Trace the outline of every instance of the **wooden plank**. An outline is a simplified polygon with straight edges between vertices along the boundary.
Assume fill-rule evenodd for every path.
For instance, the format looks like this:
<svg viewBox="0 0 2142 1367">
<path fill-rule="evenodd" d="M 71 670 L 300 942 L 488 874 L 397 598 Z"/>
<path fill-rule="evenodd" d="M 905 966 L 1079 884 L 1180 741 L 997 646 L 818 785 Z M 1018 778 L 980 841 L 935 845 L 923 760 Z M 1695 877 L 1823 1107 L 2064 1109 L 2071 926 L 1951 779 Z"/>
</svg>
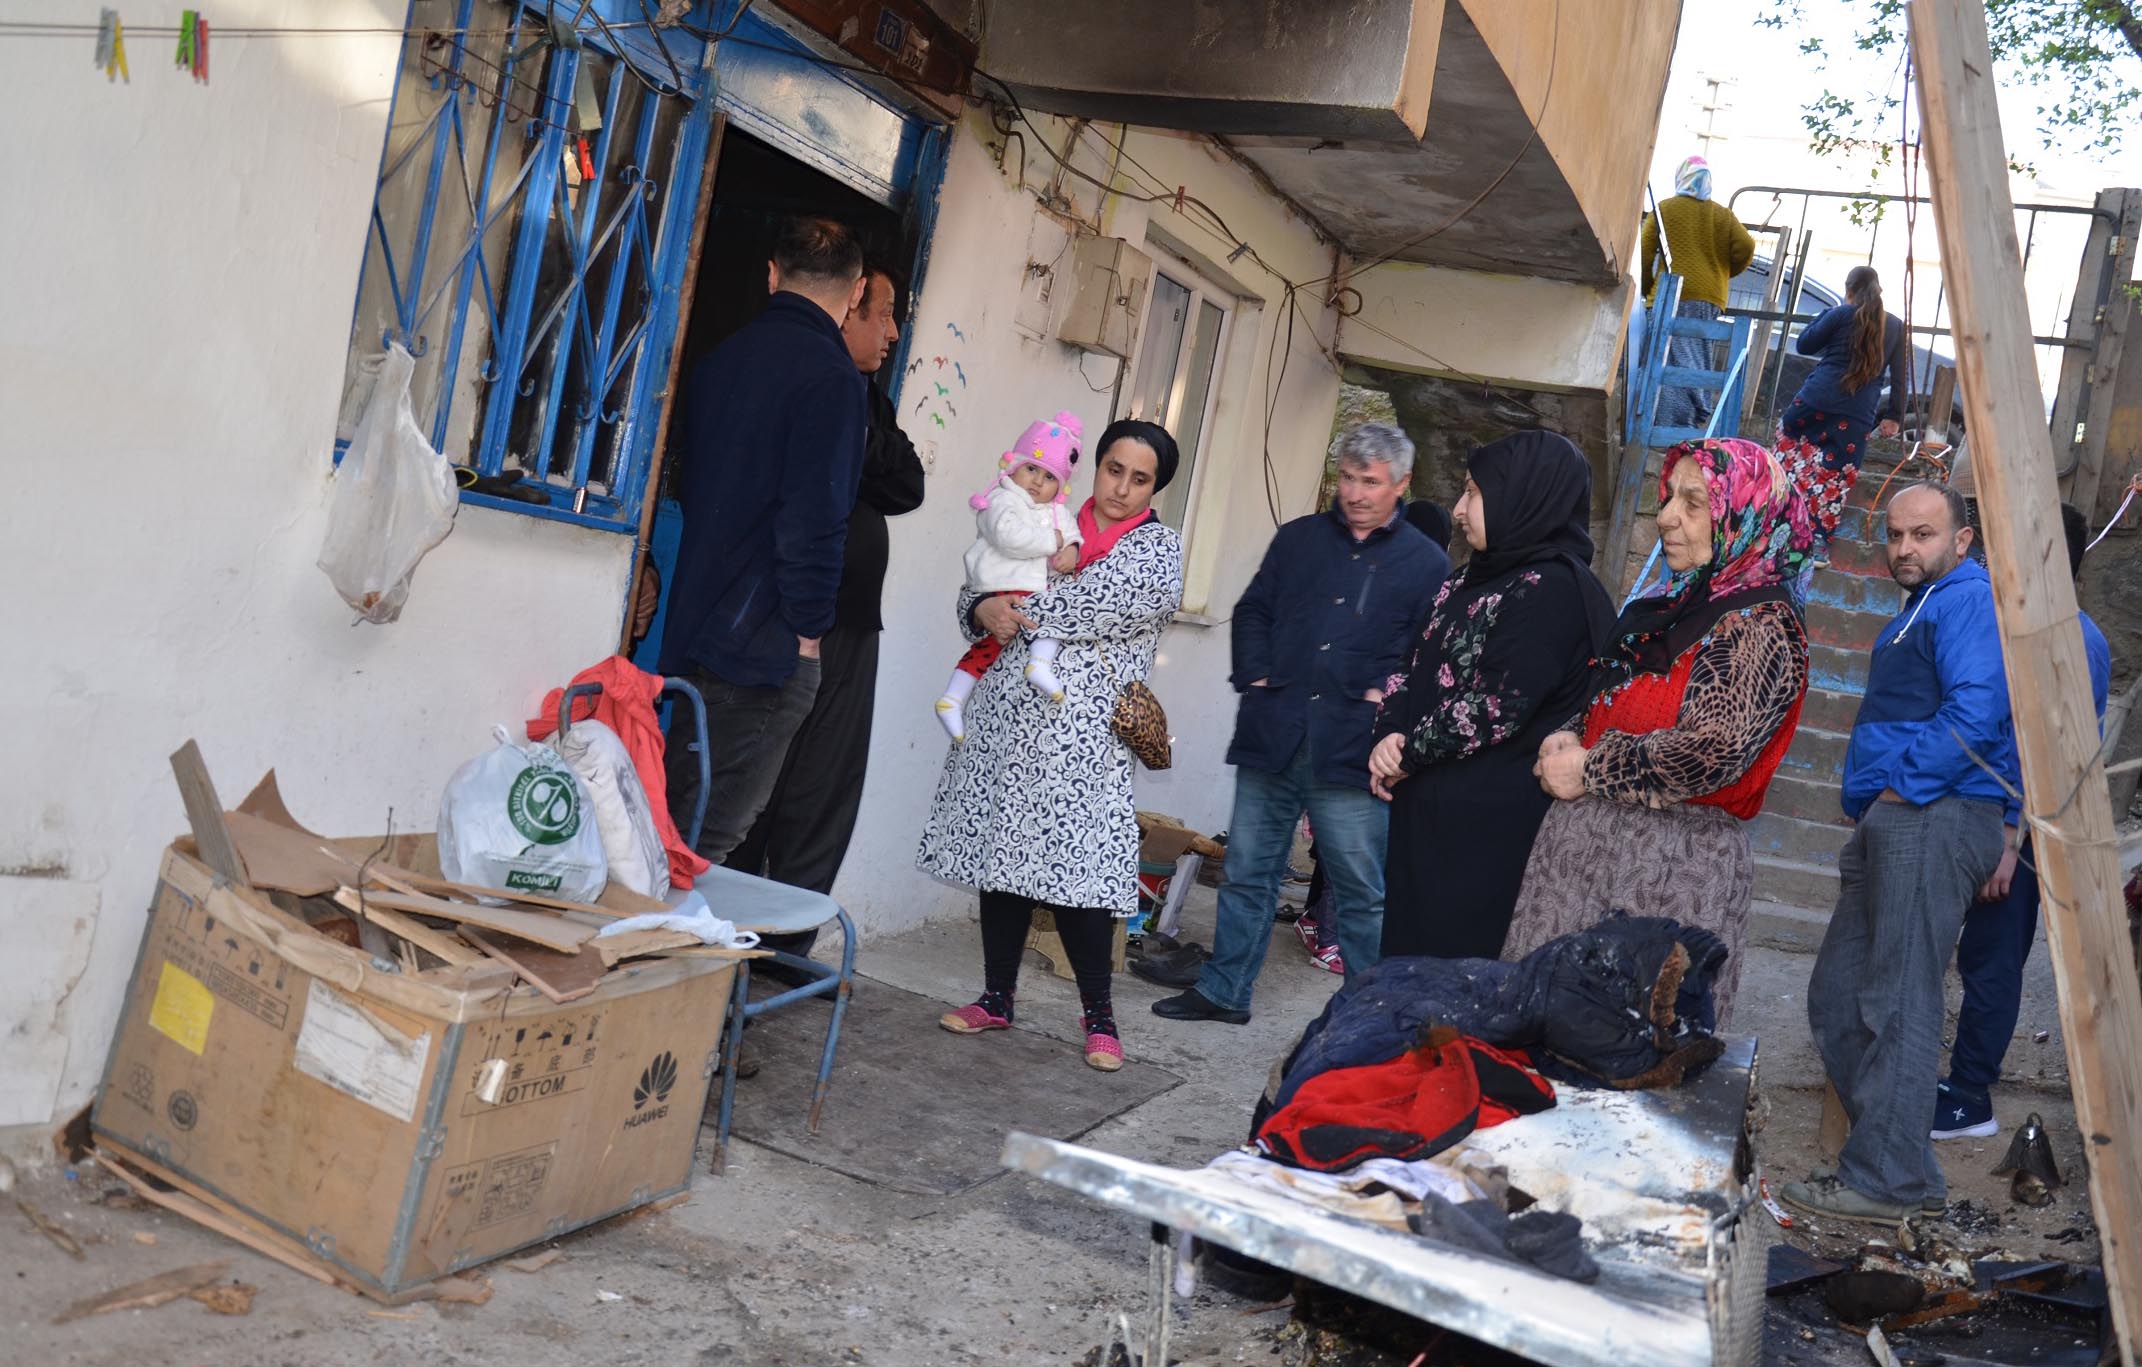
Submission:
<svg viewBox="0 0 2142 1367">
<path fill-rule="evenodd" d="M 1922 433 L 1924 439 L 1946 444 L 1950 442 L 1950 426 L 1953 414 L 1956 386 L 1956 371 L 1953 365 L 1941 365 L 1935 367 L 1932 377 L 1927 419 Z"/>
<path fill-rule="evenodd" d="M 660 394 L 661 410 L 652 444 L 635 547 L 634 575 L 626 593 L 618 654 L 629 657 L 633 649 L 632 628 L 640 582 L 647 572 L 651 549 L 651 530 L 658 503 L 668 438 L 675 410 L 679 378 L 685 358 L 686 343 L 714 189 L 726 132 L 727 114 L 718 110 L 712 117 L 706 162 L 690 228 L 691 237 L 680 285 L 675 329 L 664 386 Z"/>
<path fill-rule="evenodd" d="M 324 1270 L 310 1259 L 280 1246 L 267 1237 L 243 1225 L 181 1189 L 162 1190 L 118 1159 L 108 1144 L 98 1152 L 99 1163 L 127 1184 L 137 1196 L 225 1236 L 306 1276 L 330 1286 L 342 1285 L 338 1278 Z"/>
<path fill-rule="evenodd" d="M 196 742 L 190 739 L 170 758 L 195 843 L 204 861 L 212 870 L 240 886 L 250 886 L 244 866 L 226 823 L 223 809 Z"/>
<path fill-rule="evenodd" d="M 676 949 L 700 946 L 701 940 L 691 933 L 656 929 L 632 931 L 610 936 L 598 936 L 589 943 L 601 956 L 606 966 L 613 966 L 622 960 Z"/>
<path fill-rule="evenodd" d="M 228 1259 L 180 1268 L 73 1303 L 54 1318 L 53 1324 L 66 1324 L 88 1317 L 122 1310 L 150 1308 L 183 1298 L 195 1290 L 218 1280 L 230 1269 Z"/>
<path fill-rule="evenodd" d="M 2132 309 L 2113 306 L 2109 282 L 2090 358 L 2090 395 L 2082 416 L 2083 436 L 2072 480 L 2071 500 L 2089 516 L 2100 495 L 2108 438 L 2112 425 Z M 2133 190 L 2114 192 L 2124 196 L 2117 236 L 2120 252 L 2110 263 L 2113 280 L 2123 287 L 2133 272 L 2136 235 L 2142 230 L 2142 206 Z"/>
<path fill-rule="evenodd" d="M 485 957 L 454 936 L 422 924 L 396 910 L 379 905 L 376 892 L 360 896 L 357 890 L 345 887 L 335 893 L 336 902 L 379 928 L 396 935 L 442 960 L 450 966 L 460 966 L 481 961 Z"/>
<path fill-rule="evenodd" d="M 594 927 L 542 912 L 480 906 L 473 903 L 455 902 L 425 895 L 374 891 L 365 893 L 366 903 L 391 910 L 411 912 L 475 926 L 522 939 L 564 953 L 573 953 L 597 933 Z"/>
<path fill-rule="evenodd" d="M 392 870 L 394 876 L 418 889 L 435 894 L 457 894 L 469 897 L 499 899 L 523 905 L 561 911 L 578 912 L 615 920 L 631 914 L 616 908 L 531 893 L 463 884 L 397 867 Z M 656 908 L 661 903 L 650 903 Z"/>
<path fill-rule="evenodd" d="M 2054 457 L 2036 367 L 1982 0 L 1910 0 L 1910 25 L 1931 190 L 1951 307 L 2006 669 L 2068 1061 L 2114 1322 L 2128 1367 L 2142 1360 L 2142 1109 L 2142 996 L 2124 917 L 2114 832 L 2058 502 Z"/>
<path fill-rule="evenodd" d="M 541 993 L 555 1002 L 563 1004 L 591 994 L 608 972 L 608 966 L 594 946 L 589 945 L 573 952 L 561 952 L 523 945 L 504 945 L 474 927 L 463 925 L 460 933 L 485 953 L 510 966 Z"/>
</svg>

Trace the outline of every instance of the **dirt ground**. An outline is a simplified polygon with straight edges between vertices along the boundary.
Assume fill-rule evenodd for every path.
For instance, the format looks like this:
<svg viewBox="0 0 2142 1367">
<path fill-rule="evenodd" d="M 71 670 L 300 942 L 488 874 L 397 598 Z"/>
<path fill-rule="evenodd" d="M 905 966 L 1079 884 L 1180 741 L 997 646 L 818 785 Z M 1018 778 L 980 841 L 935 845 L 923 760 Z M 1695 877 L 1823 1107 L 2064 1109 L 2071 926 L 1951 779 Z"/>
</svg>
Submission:
<svg viewBox="0 0 2142 1367">
<path fill-rule="evenodd" d="M 428 1367 L 629 1364 L 879 1364 L 883 1367 L 1077 1362 L 1143 1309 L 1147 1232 L 1136 1222 L 1009 1173 L 952 1197 L 924 1198 L 888 1191 L 749 1143 L 736 1143 L 727 1177 L 700 1177 L 687 1204 L 658 1214 L 623 1219 L 558 1240 L 567 1257 L 535 1274 L 486 1268 L 495 1295 L 483 1306 L 420 1305 L 392 1311 L 310 1281 L 168 1214 L 94 1204 L 106 1185 L 92 1169 L 26 1173 L 16 1192 L 84 1245 L 84 1260 L 69 1260 L 19 1215 L 0 1210 L 0 1335 L 13 1362 L 118 1367 L 324 1367 L 422 1360 Z M 1269 1065 L 1335 986 L 1288 938 L 1275 944 L 1249 1026 L 1165 1024 L 1146 1009 L 1161 991 L 1125 974 L 1117 1001 L 1128 1052 L 1182 1079 L 1178 1086 L 1099 1125 L 1080 1142 L 1160 1163 L 1195 1166 L 1240 1141 Z M 1955 1196 L 1999 1220 L 1965 1239 L 1972 1252 L 2092 1259 L 2094 1238 L 2058 1243 L 2053 1236 L 2089 1225 L 2079 1184 L 2044 1212 L 2009 1208 L 2006 1181 L 1987 1175 L 2026 1111 L 2041 1112 L 2071 1169 L 2077 1150 L 2043 950 L 2034 956 L 2026 1016 L 1996 1100 L 2004 1135 L 1944 1148 Z M 1815 1167 L 1821 1079 L 1802 1023 L 1809 954 L 1774 942 L 1751 946 L 1742 991 L 1745 1027 L 1761 1036 L 1762 1161 L 1775 1182 Z M 1260 1308 L 1202 1290 L 1184 1308 L 1175 1347 L 1185 1364 L 1302 1363 L 1310 1354 L 1286 1307 Z M 229 1258 L 232 1276 L 261 1288 L 249 1315 L 225 1318 L 190 1300 L 54 1327 L 50 1319 L 71 1301 L 174 1268 Z M 970 998 L 979 955 L 973 926 L 953 923 L 866 945 L 860 962 L 869 977 L 949 1003 Z M 1060 1067 L 1079 1070 L 1071 985 L 1031 971 L 1022 987 L 1020 1028 L 1064 1042 Z M 1050 1087 L 1048 1073 L 1004 1079 L 1003 1129 L 1019 1125 L 1020 1096 Z M 1186 934 L 1209 942 L 1213 894 L 1200 888 L 1186 917 Z M 1789 1238 L 1829 1249 L 1857 1245 L 1862 1232 L 1798 1229 Z M 838 1072 L 825 1123 L 842 1123 Z M 987 1067 L 990 1037 L 972 1040 L 977 1067 Z M 792 1015 L 802 1029 L 820 1028 L 816 1015 Z"/>
</svg>

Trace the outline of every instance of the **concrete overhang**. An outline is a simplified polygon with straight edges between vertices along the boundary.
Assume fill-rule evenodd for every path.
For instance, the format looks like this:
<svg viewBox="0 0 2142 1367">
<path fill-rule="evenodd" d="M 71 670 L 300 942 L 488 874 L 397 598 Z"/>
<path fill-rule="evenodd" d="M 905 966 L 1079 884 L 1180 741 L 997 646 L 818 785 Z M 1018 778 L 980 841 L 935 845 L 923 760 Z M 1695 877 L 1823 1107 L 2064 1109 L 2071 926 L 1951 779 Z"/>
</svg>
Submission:
<svg viewBox="0 0 2142 1367">
<path fill-rule="evenodd" d="M 1049 0 L 991 0 L 983 64 L 1036 110 L 1219 134 L 1360 259 L 1385 259 L 1609 286 L 1626 270 L 1679 11 L 1676 0 L 1411 0 L 1269 0 L 1257 5 L 1216 0 L 1103 0 L 1074 8 Z"/>
<path fill-rule="evenodd" d="M 1081 0 L 993 0 L 988 9 L 983 66 L 1033 108 L 1059 114 L 1226 135 L 1259 134 L 1415 144 L 1426 126 L 1446 0 Z"/>
</svg>

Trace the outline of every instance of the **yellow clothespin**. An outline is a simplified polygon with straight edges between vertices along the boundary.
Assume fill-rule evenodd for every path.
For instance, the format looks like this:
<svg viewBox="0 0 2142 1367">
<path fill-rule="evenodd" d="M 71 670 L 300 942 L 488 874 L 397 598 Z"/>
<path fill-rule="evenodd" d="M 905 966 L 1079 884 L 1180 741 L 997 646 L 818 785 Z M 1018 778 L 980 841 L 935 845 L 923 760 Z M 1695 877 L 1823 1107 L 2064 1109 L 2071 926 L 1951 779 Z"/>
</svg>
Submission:
<svg viewBox="0 0 2142 1367">
<path fill-rule="evenodd" d="M 125 51 L 123 25 L 115 8 L 102 8 L 100 15 L 100 28 L 96 52 L 96 65 L 104 70 L 108 80 L 123 80 L 130 84 L 130 76 Z"/>
</svg>

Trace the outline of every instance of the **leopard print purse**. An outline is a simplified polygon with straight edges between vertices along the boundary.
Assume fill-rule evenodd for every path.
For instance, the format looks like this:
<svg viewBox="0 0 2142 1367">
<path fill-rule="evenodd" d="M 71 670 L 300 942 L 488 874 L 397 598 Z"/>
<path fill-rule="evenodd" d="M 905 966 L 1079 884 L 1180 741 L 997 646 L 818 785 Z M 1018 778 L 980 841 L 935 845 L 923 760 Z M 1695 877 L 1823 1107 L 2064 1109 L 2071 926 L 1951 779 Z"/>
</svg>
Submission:
<svg viewBox="0 0 2142 1367">
<path fill-rule="evenodd" d="M 1172 765 L 1172 741 L 1164 709 L 1158 698 L 1143 681 L 1134 680 L 1120 686 L 1111 718 L 1111 729 L 1126 745 L 1137 760 L 1149 770 L 1166 770 Z M 1100 652 L 1104 668 L 1114 684 L 1114 675 L 1105 650 Z"/>
</svg>

